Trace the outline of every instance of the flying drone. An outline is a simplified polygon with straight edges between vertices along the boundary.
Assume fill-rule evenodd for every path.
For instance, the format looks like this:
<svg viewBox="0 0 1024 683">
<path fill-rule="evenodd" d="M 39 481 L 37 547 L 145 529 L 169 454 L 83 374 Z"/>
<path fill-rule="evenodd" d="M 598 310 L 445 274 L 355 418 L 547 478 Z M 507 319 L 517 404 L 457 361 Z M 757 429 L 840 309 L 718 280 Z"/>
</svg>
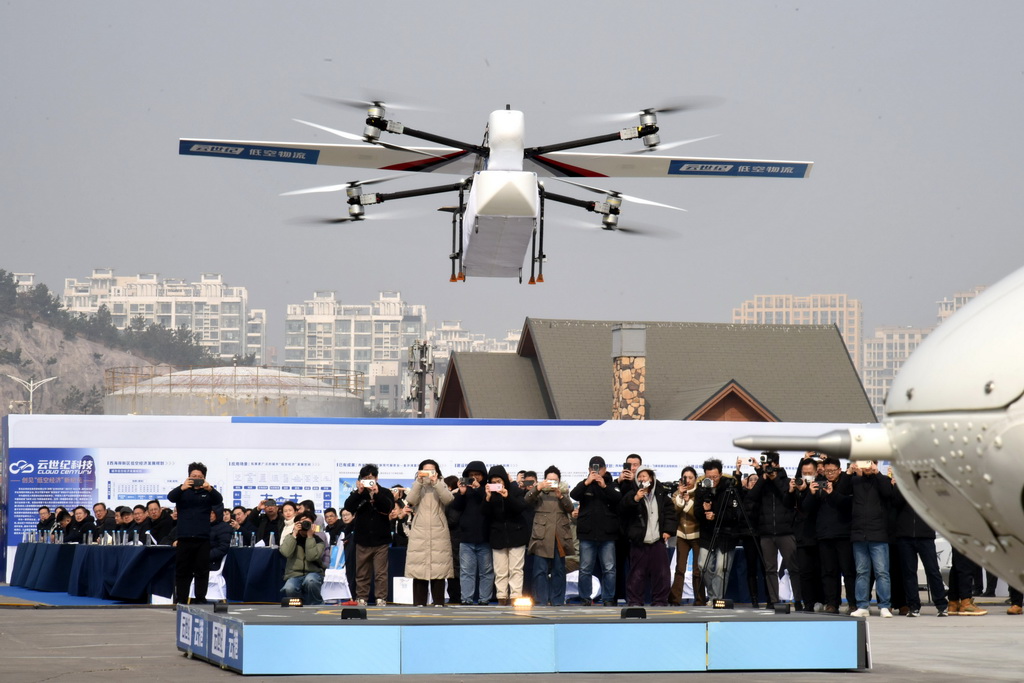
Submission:
<svg viewBox="0 0 1024 683">
<path fill-rule="evenodd" d="M 452 192 L 458 194 L 458 204 L 439 209 L 452 213 L 451 281 L 463 281 L 467 277 L 514 277 L 522 281 L 524 260 L 529 249 L 531 284 L 543 282 L 545 203 L 551 200 L 599 214 L 601 229 L 630 232 L 629 225 L 619 225 L 623 201 L 684 210 L 569 179 L 617 177 L 708 177 L 805 178 L 809 173 L 813 162 L 659 156 L 651 153 L 706 138 L 661 145 L 657 115 L 698 107 L 687 103 L 645 109 L 630 115 L 635 124 L 612 133 L 537 147 L 525 147 L 525 113 L 510 108 L 491 112 L 481 145 L 473 144 L 411 128 L 389 117 L 384 101 L 335 100 L 344 104 L 365 107 L 367 116 L 362 136 L 300 120 L 296 121 L 362 144 L 332 144 L 190 139 L 179 140 L 179 154 L 375 169 L 386 171 L 454 174 L 462 177 L 455 183 L 394 192 L 368 192 L 365 186 L 403 177 L 396 175 L 315 188 L 290 193 L 344 191 L 347 197 L 347 215 L 328 222 L 362 221 L 367 215 L 364 208 L 393 200 Z M 619 140 L 639 140 L 643 146 L 632 152 L 618 154 L 566 151 Z M 586 200 L 550 191 L 541 179 L 551 178 L 603 196 L 602 200 Z M 380 140 L 382 133 L 403 135 L 443 146 L 439 147 L 407 147 Z"/>
</svg>

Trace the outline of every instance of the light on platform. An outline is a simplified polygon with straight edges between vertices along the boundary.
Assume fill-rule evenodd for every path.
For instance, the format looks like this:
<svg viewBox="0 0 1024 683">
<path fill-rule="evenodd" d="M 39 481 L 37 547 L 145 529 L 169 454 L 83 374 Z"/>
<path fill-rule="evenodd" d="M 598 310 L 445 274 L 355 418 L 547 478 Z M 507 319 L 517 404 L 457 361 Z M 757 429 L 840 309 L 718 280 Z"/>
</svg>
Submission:
<svg viewBox="0 0 1024 683">
<path fill-rule="evenodd" d="M 532 608 L 533 604 L 532 599 L 528 597 L 520 597 L 514 599 L 512 603 L 513 607 L 517 609 L 528 609 Z"/>
<path fill-rule="evenodd" d="M 291 598 L 286 597 L 282 599 L 281 604 L 282 607 L 302 607 L 302 599 L 297 597 Z"/>
<path fill-rule="evenodd" d="M 712 607 L 715 609 L 734 609 L 734 601 L 730 599 L 716 599 L 712 601 Z"/>
</svg>

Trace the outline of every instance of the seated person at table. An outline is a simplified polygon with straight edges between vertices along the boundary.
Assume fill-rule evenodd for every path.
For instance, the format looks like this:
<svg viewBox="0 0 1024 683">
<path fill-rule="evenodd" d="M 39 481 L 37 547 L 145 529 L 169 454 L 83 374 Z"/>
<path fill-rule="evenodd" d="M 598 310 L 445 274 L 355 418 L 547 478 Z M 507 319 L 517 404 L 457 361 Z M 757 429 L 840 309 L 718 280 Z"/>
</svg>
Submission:
<svg viewBox="0 0 1024 683">
<path fill-rule="evenodd" d="M 284 521 L 276 500 L 269 498 L 260 503 L 258 507 L 253 509 L 246 520 L 256 528 L 256 539 L 258 544 L 261 540 L 266 547 L 270 545 L 270 534 L 274 533 L 275 543 L 281 542 Z"/>
<path fill-rule="evenodd" d="M 316 515 L 311 512 L 305 511 L 296 515 L 292 533 L 288 534 L 282 539 L 279 551 L 286 559 L 282 592 L 289 598 L 301 598 L 304 605 L 314 605 L 323 603 L 321 591 L 325 570 L 322 561 L 326 545 L 323 539 L 316 534 Z"/>
<path fill-rule="evenodd" d="M 117 522 L 115 526 L 115 531 L 126 531 L 130 530 L 134 522 L 132 509 L 126 506 L 120 506 L 115 509 L 115 513 L 117 518 Z"/>
<path fill-rule="evenodd" d="M 55 515 L 56 523 L 53 531 L 64 534 L 65 540 L 68 527 L 74 518 L 65 510 L 61 510 Z"/>
<path fill-rule="evenodd" d="M 154 540 L 158 543 L 162 543 L 169 535 L 171 531 L 175 526 L 175 521 L 172 519 L 170 510 L 166 510 L 162 508 L 157 500 L 152 500 L 147 503 L 147 513 L 149 525 L 149 530 Z"/>
<path fill-rule="evenodd" d="M 256 533 L 256 528 L 248 519 L 249 512 L 244 507 L 239 505 L 234 507 L 231 511 L 231 518 L 228 522 L 233 532 L 237 532 L 241 534 L 242 545 L 247 546 L 252 545 L 252 535 Z"/>
<path fill-rule="evenodd" d="M 133 511 L 133 522 L 128 530 L 130 535 L 135 532 L 138 532 L 140 540 L 144 537 L 146 531 L 151 529 L 151 524 L 147 514 L 146 507 L 140 504 L 134 506 Z"/>
<path fill-rule="evenodd" d="M 218 569 L 229 548 L 233 531 L 229 524 L 223 521 L 223 513 L 224 509 L 222 505 L 216 505 L 211 509 L 210 518 L 210 570 L 214 571 Z"/>
<path fill-rule="evenodd" d="M 343 521 L 338 516 L 337 511 L 334 507 L 329 507 L 324 511 L 325 525 L 324 529 L 329 535 L 329 539 L 332 546 L 336 544 L 341 533 L 343 533 L 345 525 Z"/>
<path fill-rule="evenodd" d="M 52 531 L 57 524 L 55 516 L 51 512 L 49 506 L 42 506 L 38 509 L 39 521 L 37 524 L 37 531 Z"/>
<path fill-rule="evenodd" d="M 115 515 L 109 510 L 104 502 L 96 502 L 93 506 L 94 517 L 97 534 L 98 535 L 115 530 L 116 521 Z"/>
<path fill-rule="evenodd" d="M 84 543 L 93 541 L 91 537 L 96 528 L 92 517 L 84 506 L 79 506 L 74 508 L 73 519 L 64 528 L 64 543 Z"/>
</svg>

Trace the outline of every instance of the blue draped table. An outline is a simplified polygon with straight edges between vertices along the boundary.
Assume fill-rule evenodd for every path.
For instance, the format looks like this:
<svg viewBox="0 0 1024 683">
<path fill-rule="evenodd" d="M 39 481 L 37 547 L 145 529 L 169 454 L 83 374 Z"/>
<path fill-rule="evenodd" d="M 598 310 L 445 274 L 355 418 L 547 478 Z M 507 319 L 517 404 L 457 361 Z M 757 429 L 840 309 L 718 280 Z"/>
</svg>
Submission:
<svg viewBox="0 0 1024 683">
<path fill-rule="evenodd" d="M 10 585 L 33 590 L 52 592 L 63 592 L 67 590 L 72 561 L 76 546 L 57 544 L 23 543 L 18 546 Z"/>
<path fill-rule="evenodd" d="M 118 546 L 78 545 L 75 550 L 66 592 L 72 595 L 127 601 L 148 602 L 152 594 L 170 595 L 173 588 L 174 568 L 176 549 L 168 546 Z"/>
</svg>

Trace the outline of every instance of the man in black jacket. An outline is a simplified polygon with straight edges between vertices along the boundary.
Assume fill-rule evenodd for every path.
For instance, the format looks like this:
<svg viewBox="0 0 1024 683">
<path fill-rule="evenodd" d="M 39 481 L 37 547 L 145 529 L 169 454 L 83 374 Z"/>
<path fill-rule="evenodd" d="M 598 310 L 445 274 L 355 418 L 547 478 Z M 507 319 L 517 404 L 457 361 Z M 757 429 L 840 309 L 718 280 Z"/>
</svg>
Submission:
<svg viewBox="0 0 1024 683">
<path fill-rule="evenodd" d="M 107 507 L 104 502 L 98 502 L 93 505 L 93 511 L 97 537 L 105 533 L 114 531 L 117 523 L 115 516 Z"/>
<path fill-rule="evenodd" d="M 642 466 L 635 474 L 635 484 L 621 500 L 620 511 L 625 525 L 627 538 L 630 544 L 629 571 L 626 586 L 626 601 L 629 606 L 643 605 L 647 585 L 651 587 L 652 605 L 657 606 L 668 606 L 670 587 L 669 562 L 666 544 L 668 539 L 674 537 L 678 523 L 674 506 L 667 491 L 656 479 L 653 469 Z"/>
<path fill-rule="evenodd" d="M 710 459 L 702 464 L 704 475 L 698 482 L 696 490 L 696 504 L 700 506 L 695 513 L 700 523 L 701 548 L 698 557 L 702 579 L 706 588 L 708 600 L 724 598 L 731 567 L 730 559 L 736 543 L 737 527 L 741 519 L 739 482 L 732 477 L 723 474 L 721 460 Z"/>
<path fill-rule="evenodd" d="M 814 534 L 817 540 L 819 559 L 821 566 L 821 583 L 825 613 L 838 613 L 841 601 L 842 583 L 845 583 L 847 601 L 852 612 L 856 605 L 854 560 L 850 538 L 850 530 L 852 515 L 852 490 L 849 480 L 849 475 L 842 471 L 841 462 L 834 458 L 826 458 L 823 464 L 824 483 L 816 479 L 807 485 L 808 493 L 800 501 L 801 509 L 815 518 Z"/>
<path fill-rule="evenodd" d="M 801 596 L 796 555 L 796 542 L 794 532 L 794 520 L 796 509 L 796 501 L 789 477 L 780 465 L 779 454 L 773 451 L 767 451 L 761 464 L 755 468 L 760 477 L 748 493 L 752 507 L 758 511 L 758 534 L 761 554 L 764 564 L 768 599 L 765 608 L 773 609 L 775 603 L 779 602 L 779 571 L 778 558 L 780 554 L 789 571 L 794 598 L 799 610 Z"/>
<path fill-rule="evenodd" d="M 896 512 L 895 534 L 902 564 L 905 595 L 908 608 L 908 617 L 920 617 L 921 603 L 917 576 L 918 556 L 924 569 L 932 600 L 940 617 L 947 615 L 948 603 L 946 591 L 939 568 L 935 544 L 936 532 L 921 518 L 904 497 L 893 479 L 893 507 Z"/>
<path fill-rule="evenodd" d="M 164 510 L 158 500 L 150 500 L 147 504 L 147 515 L 150 527 L 149 531 L 155 543 L 163 544 L 165 539 L 169 536 L 175 525 L 174 521 L 169 510 Z"/>
<path fill-rule="evenodd" d="M 590 458 L 588 476 L 571 491 L 570 497 L 580 503 L 577 524 L 577 533 L 580 551 L 580 565 L 578 583 L 580 599 L 583 605 L 592 605 L 592 579 L 595 562 L 599 560 L 602 568 L 601 597 L 603 604 L 613 606 L 615 602 L 616 569 L 615 564 L 615 541 L 621 528 L 617 509 L 623 495 L 607 471 L 606 463 L 600 455 Z"/>
<path fill-rule="evenodd" d="M 190 585 L 195 581 L 193 604 L 205 604 L 208 585 L 210 564 L 210 516 L 214 506 L 223 504 L 223 497 L 206 479 L 207 468 L 200 461 L 188 465 L 189 476 L 182 484 L 169 492 L 167 498 L 177 506 L 178 518 L 176 530 L 177 540 L 177 549 L 175 573 L 175 602 L 188 602 Z"/>
<path fill-rule="evenodd" d="M 880 615 L 885 618 L 892 618 L 889 566 L 888 502 L 892 497 L 892 486 L 888 478 L 878 473 L 877 461 L 861 462 L 851 464 L 852 510 L 851 535 L 856 571 L 856 593 L 857 609 L 851 612 L 851 616 L 868 616 L 870 600 L 869 584 L 872 571 L 875 577 L 875 587 Z"/>
<path fill-rule="evenodd" d="M 388 556 L 391 540 L 390 515 L 395 506 L 393 495 L 389 489 L 378 486 L 377 480 L 379 475 L 377 465 L 367 464 L 360 470 L 356 490 L 351 493 L 345 503 L 344 508 L 355 515 L 356 571 L 356 597 L 359 605 L 366 606 L 372 580 L 378 608 L 386 606 L 389 593 Z"/>
<path fill-rule="evenodd" d="M 211 511 L 211 519 L 209 532 L 211 545 L 209 570 L 214 571 L 219 568 L 228 551 L 234 531 L 229 524 L 223 521 L 223 505 L 215 505 Z"/>
<path fill-rule="evenodd" d="M 484 485 L 487 469 L 483 461 L 471 461 L 464 470 L 452 503 L 449 507 L 458 517 L 460 589 L 463 604 L 489 604 L 493 593 L 494 575 L 492 552 L 489 542 L 490 523 L 483 510 L 486 490 Z"/>
</svg>

